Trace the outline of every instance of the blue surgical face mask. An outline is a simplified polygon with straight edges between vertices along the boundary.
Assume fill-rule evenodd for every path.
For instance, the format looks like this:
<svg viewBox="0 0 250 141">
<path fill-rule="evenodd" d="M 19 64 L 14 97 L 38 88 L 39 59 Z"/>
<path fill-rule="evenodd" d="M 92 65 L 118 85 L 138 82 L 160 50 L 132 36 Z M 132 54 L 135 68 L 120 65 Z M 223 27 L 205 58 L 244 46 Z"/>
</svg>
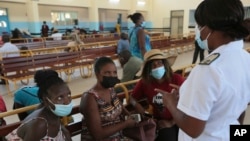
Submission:
<svg viewBox="0 0 250 141">
<path fill-rule="evenodd" d="M 145 27 L 146 23 L 144 20 L 141 24 L 142 27 Z"/>
<path fill-rule="evenodd" d="M 151 75 L 156 79 L 160 79 L 164 76 L 165 72 L 165 70 L 164 66 L 163 66 L 156 68 L 151 71 Z"/>
<path fill-rule="evenodd" d="M 200 40 L 198 43 L 200 47 L 201 48 L 205 50 L 209 50 L 208 43 L 208 39 L 211 33 L 211 31 L 207 36 L 205 40 Z M 201 32 L 205 27 L 204 27 L 199 31 Z"/>
<path fill-rule="evenodd" d="M 50 109 L 54 114 L 61 117 L 69 115 L 71 113 L 73 106 L 72 100 L 68 105 L 59 104 L 54 104 L 51 100 L 47 98 L 49 102 L 53 104 L 54 105 L 55 105 L 55 109 L 54 111 L 51 107 Z"/>
</svg>

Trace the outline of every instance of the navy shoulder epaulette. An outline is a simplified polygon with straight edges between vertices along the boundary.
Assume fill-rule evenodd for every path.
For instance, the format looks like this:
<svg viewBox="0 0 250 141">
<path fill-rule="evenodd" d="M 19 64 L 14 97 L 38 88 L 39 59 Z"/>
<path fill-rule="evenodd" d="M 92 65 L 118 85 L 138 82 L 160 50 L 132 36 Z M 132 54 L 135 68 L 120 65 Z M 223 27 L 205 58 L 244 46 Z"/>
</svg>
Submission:
<svg viewBox="0 0 250 141">
<path fill-rule="evenodd" d="M 218 53 L 214 53 L 212 54 L 199 63 L 201 65 L 209 65 L 221 55 Z"/>
</svg>

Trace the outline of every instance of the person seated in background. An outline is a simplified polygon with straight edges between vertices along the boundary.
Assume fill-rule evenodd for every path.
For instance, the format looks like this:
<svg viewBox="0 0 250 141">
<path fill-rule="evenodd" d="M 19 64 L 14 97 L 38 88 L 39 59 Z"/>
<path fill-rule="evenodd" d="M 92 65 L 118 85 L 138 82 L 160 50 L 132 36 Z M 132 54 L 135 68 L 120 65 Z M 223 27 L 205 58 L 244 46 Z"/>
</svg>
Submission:
<svg viewBox="0 0 250 141">
<path fill-rule="evenodd" d="M 38 96 L 38 92 L 39 88 L 38 86 L 43 85 L 41 84 L 43 81 L 43 77 L 49 74 L 53 74 L 53 72 L 55 76 L 58 73 L 52 70 L 39 70 L 35 73 L 34 77 L 34 81 L 36 84 L 36 86 L 25 87 L 21 88 L 14 93 L 14 102 L 13 109 L 23 108 L 24 107 L 33 105 L 41 103 Z M 20 113 L 19 112 L 18 116 L 20 120 L 24 120 L 28 115 L 34 111 L 35 110 L 31 110 L 26 112 Z M 39 105 L 38 109 L 40 107 Z"/>
<path fill-rule="evenodd" d="M 20 56 L 29 56 L 29 51 L 28 53 L 29 48 L 25 46 L 21 46 L 20 49 Z"/>
<path fill-rule="evenodd" d="M 54 27 L 54 29 L 51 36 L 53 39 L 54 40 L 62 40 L 63 33 L 59 33 L 58 29 L 55 29 Z"/>
<path fill-rule="evenodd" d="M 15 39 L 10 42 L 12 43 L 23 43 L 26 41 L 22 40 L 22 35 L 21 31 L 17 28 L 15 28 L 15 29 L 11 31 L 12 35 L 11 39 Z M 18 40 L 19 39 L 21 40 Z"/>
<path fill-rule="evenodd" d="M 87 34 L 87 31 L 83 28 L 78 29 L 81 31 L 79 33 L 80 35 Z"/>
<path fill-rule="evenodd" d="M 125 50 L 123 51 L 118 54 L 118 58 L 121 65 L 123 69 L 122 71 L 122 75 L 121 82 L 124 82 L 136 79 L 137 78 L 139 77 L 136 77 L 136 74 L 140 69 L 143 63 L 143 61 L 137 57 L 131 55 L 130 51 L 129 50 Z"/>
<path fill-rule="evenodd" d="M 40 100 L 42 105 L 41 108 L 37 109 L 22 121 L 22 124 L 6 136 L 7 141 L 19 140 L 30 141 L 48 140 L 65 141 L 72 141 L 70 134 L 66 128 L 62 124 L 60 118 L 68 115 L 72 112 L 73 104 L 71 98 L 71 92 L 67 84 L 59 77 L 57 72 L 52 70 L 42 76 L 39 83 L 37 83 L 39 88 L 38 93 L 39 100 Z"/>
<path fill-rule="evenodd" d="M 77 34 L 81 34 L 80 33 L 79 27 L 78 29 L 75 25 L 73 28 L 73 33 Z"/>
<path fill-rule="evenodd" d="M 117 46 L 117 54 L 118 54 L 124 50 L 129 50 L 129 47 L 130 43 L 129 45 L 128 35 L 125 33 L 121 33 L 120 38 L 118 41 Z"/>
<path fill-rule="evenodd" d="M 19 50 L 17 46 L 11 43 L 10 42 L 10 36 L 8 34 L 4 34 L 2 37 L 2 40 L 4 44 L 2 44 L 4 45 L 0 47 L 0 53 L 2 57 L 2 58 L 9 57 L 15 57 L 20 55 L 19 52 Z M 15 52 L 13 53 L 6 53 L 8 52 Z"/>
<path fill-rule="evenodd" d="M 0 94 L 0 113 L 8 111 L 7 110 L 6 105 L 4 101 L 2 96 Z M 0 118 L 0 126 L 6 125 L 6 121 L 2 118 Z M 1 138 L 0 137 L 0 139 L 1 139 Z"/>
<path fill-rule="evenodd" d="M 4 44 L 0 47 L 0 58 L 15 57 L 20 55 L 19 52 L 19 50 L 16 45 L 15 45 L 11 43 L 10 42 L 10 36 L 8 34 L 4 34 L 2 37 L 2 40 Z M 0 84 L 5 84 L 7 83 L 3 78 L 2 81 L 1 80 Z M 0 75 L 4 76 L 4 73 L 3 75 L 2 70 L 0 66 Z M 13 53 L 8 53 L 11 52 Z"/>
<path fill-rule="evenodd" d="M 172 116 L 167 108 L 163 107 L 162 103 L 159 103 L 159 97 L 163 97 L 155 91 L 156 88 L 163 89 L 169 92 L 173 89 L 172 84 L 179 86 L 184 82 L 184 78 L 178 74 L 174 74 L 169 63 L 166 56 L 162 52 L 161 50 L 157 49 L 153 49 L 145 53 L 143 66 L 139 73 L 141 74 L 141 80 L 138 81 L 131 95 L 129 100 L 130 102 L 140 114 L 144 115 L 145 109 L 136 101 L 146 98 L 148 102 L 153 108 L 153 116 L 156 121 L 157 125 L 158 135 L 156 141 L 178 141 L 178 128 L 173 120 Z"/>
<path fill-rule="evenodd" d="M 86 92 L 84 92 L 81 98 L 80 107 L 80 111 L 84 117 L 82 123 L 82 128 L 81 141 L 91 141 L 102 140 L 109 141 L 116 140 L 118 141 L 123 139 L 123 136 L 121 132 L 124 128 L 135 127 L 136 121 L 130 117 L 124 121 L 122 115 L 128 114 L 124 109 L 122 104 L 115 92 L 114 89 L 115 84 L 119 82 L 119 80 L 117 77 L 117 69 L 114 62 L 110 58 L 106 57 L 100 57 L 95 61 L 94 68 L 95 74 L 97 81 L 95 85 Z"/>
<path fill-rule="evenodd" d="M 65 33 L 63 34 L 66 36 L 70 36 L 72 34 L 72 30 L 70 29 L 66 29 Z"/>
<path fill-rule="evenodd" d="M 84 44 L 81 40 L 77 33 L 72 33 L 70 37 L 72 41 L 68 42 L 67 46 L 73 47 L 72 46 L 78 47 L 76 46 L 83 44 Z M 67 48 L 64 50 L 68 52 L 77 51 L 72 48 Z"/>
</svg>

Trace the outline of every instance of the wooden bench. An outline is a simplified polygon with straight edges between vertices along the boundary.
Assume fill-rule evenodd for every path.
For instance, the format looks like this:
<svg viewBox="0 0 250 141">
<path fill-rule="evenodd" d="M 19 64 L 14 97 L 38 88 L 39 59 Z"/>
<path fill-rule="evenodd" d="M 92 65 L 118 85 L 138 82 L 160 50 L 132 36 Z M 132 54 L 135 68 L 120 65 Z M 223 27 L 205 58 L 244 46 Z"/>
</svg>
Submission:
<svg viewBox="0 0 250 141">
<path fill-rule="evenodd" d="M 43 38 L 24 38 L 27 40 L 24 42 L 18 43 L 14 43 L 19 49 L 23 46 L 28 47 L 28 49 L 31 49 L 44 48 L 45 46 Z"/>
<path fill-rule="evenodd" d="M 90 56 L 91 55 L 86 55 L 79 51 L 71 52 L 57 52 L 58 50 L 52 48 L 50 52 L 52 52 L 53 53 L 41 54 L 37 54 L 31 52 L 33 51 L 30 51 L 29 55 L 25 56 L 16 57 L 4 58 L 0 61 L 1 65 L 2 71 L 4 74 L 4 76 L 0 76 L 0 78 L 5 80 L 14 82 L 14 90 L 18 89 L 17 85 L 17 81 L 21 81 L 24 84 L 28 84 L 29 80 L 29 78 L 33 78 L 34 75 L 37 70 L 46 69 L 52 69 L 58 71 L 61 75 L 61 72 L 65 72 L 67 76 L 67 81 L 70 81 L 71 76 L 72 72 L 76 69 L 83 70 L 80 72 L 84 72 L 84 67 L 88 66 L 87 67 L 88 71 L 87 75 L 83 73 L 81 73 L 82 77 L 88 77 L 92 75 L 92 68 L 93 60 L 86 59 L 86 56 Z M 9 95 L 10 94 L 11 94 L 10 86 L 7 82 L 6 86 Z"/>
<path fill-rule="evenodd" d="M 117 59 L 118 58 L 117 51 L 117 46 L 116 45 L 113 45 L 109 46 L 101 47 L 101 52 L 100 56 L 104 56 L 109 57 L 112 59 Z"/>
<path fill-rule="evenodd" d="M 17 81 L 20 81 L 26 84 L 28 83 L 29 77 L 33 76 L 32 75 L 28 70 L 29 70 L 32 65 L 33 67 L 33 58 L 29 57 L 21 56 L 17 57 L 14 57 L 4 58 L 1 60 L 0 61 L 2 72 L 5 75 L 3 76 L 0 75 L 0 78 L 5 80 L 7 82 L 6 85 L 7 90 L 10 95 L 10 91 L 9 82 L 10 81 L 14 82 L 14 88 L 17 89 Z M 27 82 L 23 82 L 22 80 L 27 80 Z"/>
<path fill-rule="evenodd" d="M 82 122 L 81 120 L 71 123 L 70 124 L 67 117 L 63 117 L 62 120 L 62 121 L 65 126 L 69 131 L 71 135 L 72 136 L 79 135 L 81 132 L 82 126 Z M 133 84 L 137 82 L 139 80 L 132 80 L 132 81 L 120 83 L 115 86 L 116 88 L 121 87 L 123 91 L 124 92 L 118 93 L 119 100 L 120 99 L 122 102 L 125 97 L 127 102 L 128 100 L 128 98 L 132 90 L 128 90 L 126 87 L 126 85 Z M 13 122 L 15 123 L 11 123 L 4 126 L 0 126 L 0 138 L 5 136 L 18 127 L 21 123 L 22 122 Z M 38 106 L 37 105 L 33 105 L 31 106 L 25 107 L 2 113 L 0 113 L 0 118 L 4 118 L 4 117 L 19 113 L 24 112 L 29 110 L 34 109 Z M 74 106 L 69 116 L 71 116 L 75 114 L 79 114 L 80 113 L 79 109 L 79 105 L 75 106 Z M 81 98 L 82 94 L 72 95 L 72 99 Z M 144 106 L 148 104 L 145 100 L 140 101 L 140 103 Z M 127 109 L 132 111 L 133 109 L 134 108 L 129 105 L 127 105 Z"/>
<path fill-rule="evenodd" d="M 72 41 L 70 40 L 45 40 L 45 47 L 47 48 L 56 47 L 63 46 L 67 46 L 68 42 Z"/>
</svg>

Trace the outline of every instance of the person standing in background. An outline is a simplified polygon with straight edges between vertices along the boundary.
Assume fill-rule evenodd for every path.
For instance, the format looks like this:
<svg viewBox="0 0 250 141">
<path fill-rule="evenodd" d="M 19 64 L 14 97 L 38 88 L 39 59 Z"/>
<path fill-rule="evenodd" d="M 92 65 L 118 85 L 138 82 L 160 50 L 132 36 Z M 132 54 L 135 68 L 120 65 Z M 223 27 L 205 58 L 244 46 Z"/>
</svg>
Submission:
<svg viewBox="0 0 250 141">
<path fill-rule="evenodd" d="M 132 54 L 132 55 L 142 59 L 143 61 L 143 57 L 146 52 L 150 50 L 151 50 L 150 38 L 148 34 L 146 34 L 143 28 L 145 25 L 145 23 L 143 15 L 140 13 L 134 13 L 133 15 L 129 15 L 128 18 L 130 18 L 135 25 L 134 27 L 130 29 L 128 33 L 129 33 L 130 51 Z"/>
<path fill-rule="evenodd" d="M 119 22 L 119 21 L 118 19 L 116 26 L 116 32 L 119 36 L 121 33 L 121 26 Z"/>
<path fill-rule="evenodd" d="M 48 33 L 49 29 L 48 24 L 47 26 L 46 21 L 43 21 L 43 26 L 42 24 L 41 31 L 42 35 L 40 36 L 44 37 L 48 37 Z"/>
<path fill-rule="evenodd" d="M 163 94 L 163 105 L 168 108 L 173 117 L 174 121 L 180 128 L 178 141 L 230 141 L 230 125 L 241 125 L 243 117 L 250 101 L 250 64 L 250 55 L 244 48 L 243 38 L 250 34 L 248 29 L 250 26 L 245 24 L 244 15 L 244 8 L 242 2 L 239 0 L 203 0 L 198 6 L 195 12 L 195 19 L 198 25 L 202 41 L 206 48 L 211 52 L 206 58 L 193 68 L 190 74 L 180 88 L 176 87 L 171 93 L 156 89 L 156 91 Z M 232 140 L 241 140 L 242 138 Z"/>
<path fill-rule="evenodd" d="M 200 33 L 198 27 L 198 25 L 196 25 L 195 28 L 195 48 L 193 56 L 192 64 L 195 64 L 197 60 L 198 56 L 199 54 L 200 56 L 200 63 L 204 58 L 204 48 L 202 48 L 201 44 Z"/>
</svg>

